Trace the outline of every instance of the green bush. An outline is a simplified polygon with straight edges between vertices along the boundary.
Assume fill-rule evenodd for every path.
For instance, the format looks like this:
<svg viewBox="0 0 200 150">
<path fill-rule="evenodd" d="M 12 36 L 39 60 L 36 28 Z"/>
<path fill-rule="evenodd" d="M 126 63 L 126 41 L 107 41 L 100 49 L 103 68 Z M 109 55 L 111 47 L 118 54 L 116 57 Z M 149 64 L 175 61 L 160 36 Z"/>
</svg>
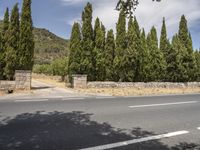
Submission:
<svg viewBox="0 0 200 150">
<path fill-rule="evenodd" d="M 58 59 L 57 59 L 50 64 L 34 65 L 33 72 L 35 73 L 48 75 L 61 76 L 65 76 L 67 74 L 68 70 L 67 71 L 68 67 L 68 58 L 66 57 Z"/>
</svg>

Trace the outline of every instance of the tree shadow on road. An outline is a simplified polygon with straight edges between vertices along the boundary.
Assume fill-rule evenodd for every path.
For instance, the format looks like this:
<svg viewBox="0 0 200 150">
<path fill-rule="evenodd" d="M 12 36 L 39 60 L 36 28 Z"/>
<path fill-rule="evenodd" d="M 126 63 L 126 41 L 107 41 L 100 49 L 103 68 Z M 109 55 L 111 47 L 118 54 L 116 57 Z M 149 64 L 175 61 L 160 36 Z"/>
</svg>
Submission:
<svg viewBox="0 0 200 150">
<path fill-rule="evenodd" d="M 92 114 L 88 114 L 81 112 L 69 112 L 71 113 L 54 112 L 46 113 L 41 111 L 32 114 L 30 113 L 26 113 L 19 115 L 14 118 L 6 118 L 0 122 L 0 149 L 3 150 L 74 150 L 78 149 L 85 148 L 107 144 L 140 138 L 154 135 L 154 133 L 143 130 L 139 128 L 134 128 L 129 135 L 126 130 L 113 128 L 112 126 L 107 123 L 99 123 L 91 120 L 90 118 Z M 136 144 L 125 147 L 118 148 L 116 149 L 123 150 L 184 150 L 193 149 L 198 145 L 185 143 L 175 146 L 177 147 L 170 148 L 162 143 L 158 140 L 152 141 Z"/>
</svg>

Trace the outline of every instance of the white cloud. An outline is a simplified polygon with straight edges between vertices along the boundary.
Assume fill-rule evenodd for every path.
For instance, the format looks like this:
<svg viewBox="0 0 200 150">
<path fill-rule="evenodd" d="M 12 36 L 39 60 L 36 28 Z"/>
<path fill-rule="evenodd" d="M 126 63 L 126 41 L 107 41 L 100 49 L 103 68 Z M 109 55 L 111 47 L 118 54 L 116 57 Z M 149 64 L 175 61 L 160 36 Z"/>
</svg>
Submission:
<svg viewBox="0 0 200 150">
<path fill-rule="evenodd" d="M 185 14 L 189 24 L 190 28 L 194 27 L 199 20 L 200 18 L 200 1 L 198 0 L 162 0 L 162 2 L 158 3 L 157 2 L 153 2 L 150 0 L 140 0 L 140 3 L 135 13 L 137 17 L 139 23 L 141 27 L 144 27 L 146 31 L 149 31 L 150 29 L 153 25 L 157 27 L 159 34 L 162 22 L 162 18 L 164 17 L 166 18 L 166 22 L 170 38 L 178 29 L 178 25 L 180 18 L 182 14 Z M 93 18 L 99 17 L 108 30 L 109 28 L 115 29 L 116 24 L 118 17 L 118 13 L 115 9 L 116 4 L 118 0 L 60 0 L 62 1 L 67 5 L 75 5 L 72 7 L 76 7 L 76 5 L 85 5 L 87 1 L 91 2 L 93 5 L 94 14 L 93 12 Z M 70 24 L 77 19 L 78 20 L 80 20 L 80 16 L 78 16 L 69 21 Z"/>
</svg>

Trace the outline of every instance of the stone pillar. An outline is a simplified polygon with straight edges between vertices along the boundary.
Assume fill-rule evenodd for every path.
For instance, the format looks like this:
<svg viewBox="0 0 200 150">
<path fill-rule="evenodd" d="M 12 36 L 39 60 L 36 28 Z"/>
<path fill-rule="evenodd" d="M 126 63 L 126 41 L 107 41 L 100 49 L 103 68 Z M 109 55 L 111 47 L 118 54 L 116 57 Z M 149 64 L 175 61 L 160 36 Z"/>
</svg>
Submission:
<svg viewBox="0 0 200 150">
<path fill-rule="evenodd" d="M 31 79 L 32 71 L 28 70 L 17 70 L 15 71 L 15 75 L 16 89 L 20 90 L 18 89 L 23 90 L 31 90 Z"/>
<path fill-rule="evenodd" d="M 87 88 L 87 75 L 72 75 L 72 87 L 75 88 Z"/>
</svg>

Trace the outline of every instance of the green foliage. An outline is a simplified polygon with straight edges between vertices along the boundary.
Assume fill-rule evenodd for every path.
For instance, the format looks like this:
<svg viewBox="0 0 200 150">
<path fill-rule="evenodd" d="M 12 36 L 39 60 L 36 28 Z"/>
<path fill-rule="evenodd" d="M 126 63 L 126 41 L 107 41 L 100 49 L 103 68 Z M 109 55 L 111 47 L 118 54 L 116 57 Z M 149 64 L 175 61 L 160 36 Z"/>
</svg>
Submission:
<svg viewBox="0 0 200 150">
<path fill-rule="evenodd" d="M 150 60 L 149 65 L 151 71 L 148 76 L 148 81 L 162 81 L 165 76 L 166 62 L 165 62 L 163 54 L 158 47 L 158 43 L 157 32 L 155 27 L 152 27 L 152 28 L 147 38 L 147 43 L 149 51 L 149 56 Z"/>
<path fill-rule="evenodd" d="M 31 0 L 24 0 L 23 2 L 22 11 L 20 27 L 20 47 L 18 55 L 19 59 L 20 57 L 19 65 L 19 69 L 24 70 L 32 70 L 33 65 L 34 61 L 34 41 L 32 20 L 31 13 Z"/>
<path fill-rule="evenodd" d="M 69 74 L 70 76 L 74 74 L 80 74 L 81 72 L 81 54 L 82 56 L 81 47 L 81 36 L 80 27 L 78 23 L 74 23 L 72 30 L 72 32 L 70 40 L 70 47 L 69 64 L 69 69 L 68 67 Z"/>
<path fill-rule="evenodd" d="M 170 70 L 171 72 L 171 69 L 168 69 L 168 64 L 172 65 L 170 64 L 173 63 L 171 59 L 171 50 L 172 50 L 169 40 L 167 38 L 167 31 L 165 22 L 165 18 L 163 18 L 163 22 L 161 31 L 160 44 L 160 49 L 164 56 L 164 59 L 167 64 L 166 63 L 167 67 L 166 65 L 166 74 L 167 75 L 163 76 L 163 79 L 166 81 L 170 81 L 171 77 L 170 73 L 168 72 L 167 71 Z"/>
<path fill-rule="evenodd" d="M 49 64 L 56 59 L 61 57 L 64 56 L 69 56 L 69 41 L 59 37 L 47 30 L 46 29 L 34 28 L 33 30 L 35 46 L 34 53 L 34 64 Z M 0 32 L 2 32 L 3 28 L 3 21 L 0 21 Z"/>
<path fill-rule="evenodd" d="M 53 73 L 52 66 L 49 64 L 45 64 L 41 65 L 38 64 L 34 65 L 33 70 L 34 74 L 35 73 L 49 75 L 53 75 Z"/>
<path fill-rule="evenodd" d="M 2 25 L 2 32 L 1 34 L 2 38 L 1 36 L 2 41 L 1 44 L 0 59 L 0 79 L 4 79 L 5 78 L 4 75 L 4 68 L 6 64 L 5 59 L 5 53 L 6 45 L 7 37 L 6 32 L 8 31 L 9 25 L 9 9 L 7 8 L 4 15 L 4 19 Z"/>
<path fill-rule="evenodd" d="M 115 42 L 113 30 L 109 30 L 107 34 L 106 42 L 105 47 L 105 63 L 104 61 L 106 68 L 105 67 L 106 71 L 106 80 L 109 81 L 113 81 L 114 79 L 114 70 L 113 63 L 115 56 Z"/>
<path fill-rule="evenodd" d="M 196 62 L 193 49 L 191 36 L 188 30 L 187 23 L 187 21 L 184 15 L 181 18 L 179 26 L 179 29 L 178 36 L 181 43 L 183 45 L 185 49 L 184 53 L 183 64 L 185 68 L 185 71 L 187 75 L 187 78 L 185 78 L 185 81 L 194 81 L 196 77 L 196 71 L 197 69 Z"/>
<path fill-rule="evenodd" d="M 136 76 L 136 72 L 138 64 L 137 60 L 138 52 L 137 41 L 139 40 L 136 33 L 136 27 L 134 23 L 132 18 L 130 18 L 129 21 L 128 25 L 127 42 L 127 48 L 125 50 L 125 54 L 123 56 L 123 64 L 125 69 L 123 73 L 124 75 L 124 81 L 134 82 L 133 81 L 135 80 Z"/>
<path fill-rule="evenodd" d="M 12 80 L 14 77 L 15 70 L 17 69 L 17 64 L 19 64 L 19 58 L 17 58 L 17 56 L 19 48 L 19 14 L 18 4 L 16 4 L 13 9 L 12 12 L 10 20 L 9 28 L 5 35 L 7 38 L 7 40 L 5 46 L 5 59 L 4 57 L 6 64 L 4 70 L 4 75 L 5 75 L 7 79 Z"/>
<path fill-rule="evenodd" d="M 50 64 L 37 65 L 39 64 L 34 65 L 33 70 L 34 73 L 49 75 L 63 76 L 67 75 L 68 71 L 68 58 L 66 57 L 62 57 L 64 58 L 57 59 Z"/>
<path fill-rule="evenodd" d="M 171 62 L 168 64 L 168 68 L 167 69 L 170 79 L 170 81 L 175 82 L 182 82 L 186 81 L 188 77 L 186 68 L 185 68 L 186 66 L 184 62 L 184 58 L 186 54 L 186 49 L 179 39 L 178 35 L 175 35 L 172 40 L 172 46 L 170 54 L 169 52 L 169 57 Z"/>
<path fill-rule="evenodd" d="M 93 65 L 94 58 L 94 54 L 93 49 L 94 49 L 93 36 L 92 19 L 92 14 L 93 10 L 92 9 L 92 5 L 89 3 L 88 2 L 82 14 L 82 19 L 83 23 L 82 28 L 82 42 L 81 46 L 82 48 L 81 70 L 81 74 L 87 74 L 88 76 L 88 80 L 93 80 L 95 79 L 95 75 L 92 73 L 95 71 L 95 67 Z"/>
<path fill-rule="evenodd" d="M 147 82 L 148 80 L 148 76 L 151 71 L 150 68 L 150 61 L 149 57 L 150 55 L 149 51 L 147 47 L 147 43 L 146 36 L 144 29 L 143 29 L 140 38 L 141 36 L 141 43 L 140 58 L 142 58 L 138 61 L 140 61 L 139 72 L 139 81 L 143 82 Z"/>
<path fill-rule="evenodd" d="M 195 54 L 195 56 L 197 67 L 196 73 L 197 71 L 196 76 L 196 81 L 200 82 L 200 51 L 196 51 Z"/>
<path fill-rule="evenodd" d="M 99 81 L 104 81 L 106 77 L 106 73 L 105 58 L 106 60 L 105 55 L 105 28 L 102 23 L 101 25 L 99 19 L 97 18 L 95 22 L 95 28 L 96 26 L 94 33 L 95 33 L 95 37 L 94 42 L 95 40 L 95 46 L 94 50 L 96 58 L 95 69 L 96 67 L 96 80 Z"/>
<path fill-rule="evenodd" d="M 69 40 L 66 40 L 59 37 L 47 30 L 46 29 L 34 28 L 33 32 L 34 36 L 35 47 L 34 52 L 34 64 L 49 64 L 56 59 L 61 57 L 64 56 L 68 56 L 69 54 Z"/>
<path fill-rule="evenodd" d="M 56 60 L 52 62 L 51 67 L 52 65 L 52 73 L 53 75 L 64 76 L 68 74 L 68 58 L 64 57 L 61 59 L 56 59 Z"/>
<path fill-rule="evenodd" d="M 116 42 L 115 57 L 114 61 L 115 75 L 115 81 L 123 81 L 125 80 L 124 73 L 126 68 L 124 67 L 123 58 L 123 57 L 125 53 L 125 49 L 127 48 L 126 35 L 126 17 L 124 12 L 122 11 L 121 10 L 118 21 L 116 28 L 117 32 L 116 35 Z"/>
</svg>

